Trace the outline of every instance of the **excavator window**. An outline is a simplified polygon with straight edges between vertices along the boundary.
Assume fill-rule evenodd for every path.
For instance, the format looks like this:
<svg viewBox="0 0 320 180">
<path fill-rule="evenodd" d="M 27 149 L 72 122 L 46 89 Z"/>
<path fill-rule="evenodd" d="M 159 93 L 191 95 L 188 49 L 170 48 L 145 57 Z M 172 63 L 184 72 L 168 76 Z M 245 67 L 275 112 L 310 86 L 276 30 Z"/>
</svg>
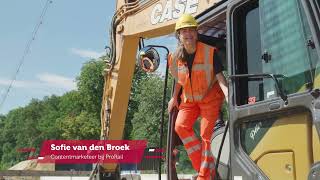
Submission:
<svg viewBox="0 0 320 180">
<path fill-rule="evenodd" d="M 235 16 L 236 18 L 234 26 L 235 38 L 235 74 L 257 74 L 262 73 L 261 48 L 259 16 L 259 8 L 257 2 L 253 2 L 248 5 L 238 9 Z M 263 100 L 263 83 L 262 79 L 240 78 L 235 81 L 236 89 L 236 101 L 238 105 L 248 104 L 249 97 L 255 97 L 255 101 L 259 101 Z"/>
<path fill-rule="evenodd" d="M 293 1 L 262 0 L 249 2 L 245 5 L 238 8 L 234 15 L 235 20 L 233 25 L 234 29 L 234 74 L 275 74 L 283 77 L 278 79 L 280 87 L 287 94 L 304 92 L 311 88 L 313 83 L 313 78 L 315 73 L 316 65 L 319 60 L 317 59 L 316 50 L 306 44 L 312 36 L 310 28 L 308 24 L 304 10 L 300 2 Z M 272 79 L 264 78 L 240 78 L 235 81 L 236 101 L 237 105 L 251 104 L 256 102 L 278 97 L 279 96 L 275 88 L 275 83 Z"/>
</svg>

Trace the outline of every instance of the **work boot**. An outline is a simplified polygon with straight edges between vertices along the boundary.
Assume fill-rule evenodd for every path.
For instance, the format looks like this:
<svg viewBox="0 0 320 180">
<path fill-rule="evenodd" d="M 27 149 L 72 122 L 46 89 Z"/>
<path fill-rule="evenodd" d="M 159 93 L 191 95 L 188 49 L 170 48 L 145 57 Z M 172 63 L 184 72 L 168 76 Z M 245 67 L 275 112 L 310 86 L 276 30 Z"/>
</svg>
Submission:
<svg viewBox="0 0 320 180">
<path fill-rule="evenodd" d="M 220 118 L 219 117 L 216 121 L 213 131 L 214 132 L 221 128 L 225 126 L 225 122 Z"/>
<path fill-rule="evenodd" d="M 218 172 L 215 172 L 218 174 L 215 174 L 214 179 L 215 180 L 222 180 Z"/>
</svg>

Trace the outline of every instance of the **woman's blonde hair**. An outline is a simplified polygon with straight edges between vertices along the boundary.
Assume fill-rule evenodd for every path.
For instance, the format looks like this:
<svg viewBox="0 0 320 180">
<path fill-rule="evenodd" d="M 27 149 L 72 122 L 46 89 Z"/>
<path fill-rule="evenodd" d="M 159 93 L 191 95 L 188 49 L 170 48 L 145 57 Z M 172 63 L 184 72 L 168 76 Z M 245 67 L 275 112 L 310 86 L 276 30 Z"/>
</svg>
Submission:
<svg viewBox="0 0 320 180">
<path fill-rule="evenodd" d="M 178 41 L 177 47 L 174 53 L 173 54 L 173 59 L 180 59 L 184 62 L 186 62 L 184 50 L 184 47 L 179 38 L 179 31 L 176 31 L 175 35 Z"/>
</svg>

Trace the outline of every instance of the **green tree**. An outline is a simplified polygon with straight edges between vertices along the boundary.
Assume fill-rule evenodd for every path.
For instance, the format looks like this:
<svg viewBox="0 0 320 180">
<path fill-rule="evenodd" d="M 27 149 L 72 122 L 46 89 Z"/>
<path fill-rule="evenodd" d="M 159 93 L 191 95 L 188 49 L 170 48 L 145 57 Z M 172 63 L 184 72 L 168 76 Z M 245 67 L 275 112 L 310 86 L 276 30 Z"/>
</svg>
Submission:
<svg viewBox="0 0 320 180">
<path fill-rule="evenodd" d="M 45 97 L 43 100 L 43 108 L 41 109 L 42 113 L 41 112 L 41 117 L 37 125 L 37 127 L 41 133 L 37 141 L 42 142 L 43 140 L 54 139 L 60 139 L 61 137 L 61 130 L 59 124 L 59 119 L 62 115 L 61 111 L 59 106 L 62 98 L 54 95 L 50 96 L 52 97 Z"/>
<path fill-rule="evenodd" d="M 0 115 L 0 130 L 3 130 L 4 129 L 6 117 L 4 115 Z M 4 144 L 5 142 L 3 138 L 2 137 L 2 131 L 0 131 L 0 157 L 2 157 L 3 152 L 2 154 L 1 144 Z M 1 167 L 0 165 L 0 169 L 1 171 Z M 1 158 L 0 161 L 1 163 Z"/>
<path fill-rule="evenodd" d="M 80 115 L 76 116 L 68 116 L 64 118 L 61 124 L 62 134 L 62 138 L 65 139 L 79 140 L 84 139 L 98 139 L 100 131 L 100 121 L 99 121 L 95 118 L 95 114 L 91 114 L 85 111 L 80 113 Z"/>
<path fill-rule="evenodd" d="M 100 130 L 100 113 L 104 79 L 102 74 L 104 67 L 104 62 L 100 59 L 89 61 L 83 65 L 80 75 L 77 79 L 78 90 L 74 90 L 67 93 L 60 97 L 53 95 L 49 97 L 45 97 L 41 100 L 34 99 L 25 107 L 12 110 L 6 115 L 0 115 L 0 169 L 5 169 L 20 161 L 24 160 L 31 154 L 25 153 L 21 153 L 17 151 L 20 148 L 26 148 L 33 147 L 40 148 L 41 143 L 45 140 L 50 139 L 98 139 Z"/>
<path fill-rule="evenodd" d="M 77 80 L 78 91 L 73 91 L 66 94 L 62 97 L 61 101 L 59 106 L 64 115 L 59 118 L 59 127 L 61 131 L 62 138 L 67 139 L 99 139 L 100 127 L 100 113 L 102 100 L 103 90 L 104 78 L 102 73 L 104 68 L 105 63 L 100 59 L 96 60 L 91 60 L 83 65 L 80 75 Z"/>
<path fill-rule="evenodd" d="M 135 66 L 135 70 L 134 75 L 132 80 L 132 84 L 131 88 L 129 101 L 128 106 L 128 110 L 126 116 L 124 134 L 124 139 L 132 139 L 131 134 L 133 127 L 132 122 L 133 116 L 134 118 L 134 113 L 138 111 L 138 107 L 140 103 L 139 99 L 137 99 L 137 94 L 140 94 L 141 89 L 140 87 L 143 82 L 148 79 L 148 75 L 137 66 Z"/>
<path fill-rule="evenodd" d="M 101 106 L 103 91 L 104 84 L 103 69 L 104 71 L 105 63 L 100 59 L 98 60 L 90 60 L 89 62 L 85 63 L 81 70 L 81 74 L 80 75 L 77 79 L 77 84 L 79 92 L 80 93 L 83 104 L 85 110 L 91 113 L 95 114 L 95 115 L 98 119 L 100 115 Z"/>
<path fill-rule="evenodd" d="M 6 117 L 5 123 L 1 132 L 1 140 L 5 142 L 0 145 L 2 152 L 1 163 L 4 167 L 13 165 L 13 163 L 26 159 L 30 155 L 27 153 L 21 153 L 16 150 L 22 148 L 31 147 L 35 147 L 39 146 L 40 142 L 34 141 L 40 136 L 40 132 L 37 128 L 37 124 L 41 115 L 42 104 L 40 101 L 32 99 L 28 106 L 10 111 Z"/>
<path fill-rule="evenodd" d="M 140 86 L 140 91 L 136 95 L 136 101 L 140 102 L 137 110 L 134 114 L 133 120 L 132 121 L 133 125 L 132 138 L 135 139 L 147 139 L 149 146 L 159 146 L 159 140 L 161 117 L 162 105 L 163 91 L 164 79 L 158 75 L 149 75 L 148 78 L 143 81 Z M 164 133 L 163 140 L 164 145 L 166 140 L 167 128 L 168 114 L 166 108 L 164 109 L 165 113 Z M 167 103 L 170 97 L 172 81 L 173 80 L 169 79 L 166 101 Z"/>
<path fill-rule="evenodd" d="M 64 95 L 60 97 L 59 105 L 58 106 L 60 114 L 60 117 L 64 117 L 69 115 L 75 116 L 80 114 L 84 109 L 83 101 L 84 101 L 81 97 L 80 91 L 74 90 L 64 94 Z"/>
</svg>

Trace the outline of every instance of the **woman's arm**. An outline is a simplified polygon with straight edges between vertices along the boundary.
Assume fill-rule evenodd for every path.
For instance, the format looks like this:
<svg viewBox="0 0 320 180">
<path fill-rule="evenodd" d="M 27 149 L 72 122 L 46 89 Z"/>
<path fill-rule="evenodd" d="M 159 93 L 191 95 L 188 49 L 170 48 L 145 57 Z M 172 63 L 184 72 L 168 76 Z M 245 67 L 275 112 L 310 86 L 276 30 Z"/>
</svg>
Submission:
<svg viewBox="0 0 320 180">
<path fill-rule="evenodd" d="M 220 86 L 220 87 L 223 92 L 225 96 L 226 101 L 228 102 L 228 85 L 226 80 L 222 72 L 221 72 L 217 74 L 216 73 L 216 77 Z"/>
<path fill-rule="evenodd" d="M 174 107 L 177 107 L 178 109 L 178 96 L 181 89 L 181 85 L 179 83 L 175 83 L 174 89 L 174 93 L 171 99 L 168 103 L 168 112 L 170 113 Z"/>
</svg>

